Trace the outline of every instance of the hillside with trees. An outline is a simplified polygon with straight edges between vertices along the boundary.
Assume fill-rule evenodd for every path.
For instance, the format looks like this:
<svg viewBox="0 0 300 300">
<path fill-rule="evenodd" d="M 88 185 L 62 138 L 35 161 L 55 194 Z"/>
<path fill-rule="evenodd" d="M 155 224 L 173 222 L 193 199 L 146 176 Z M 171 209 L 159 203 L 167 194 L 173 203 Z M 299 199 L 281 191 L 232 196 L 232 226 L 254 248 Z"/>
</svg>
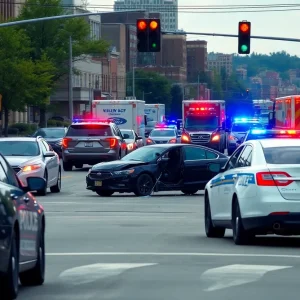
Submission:
<svg viewBox="0 0 300 300">
<path fill-rule="evenodd" d="M 235 68 L 241 65 L 247 65 L 248 75 L 249 77 L 257 75 L 261 71 L 267 70 L 279 72 L 283 78 L 287 78 L 287 71 L 290 69 L 300 69 L 300 57 L 291 55 L 284 51 L 279 52 L 275 52 L 268 54 L 270 55 L 254 53 L 248 56 L 244 56 L 234 55 L 233 62 L 233 67 Z"/>
</svg>

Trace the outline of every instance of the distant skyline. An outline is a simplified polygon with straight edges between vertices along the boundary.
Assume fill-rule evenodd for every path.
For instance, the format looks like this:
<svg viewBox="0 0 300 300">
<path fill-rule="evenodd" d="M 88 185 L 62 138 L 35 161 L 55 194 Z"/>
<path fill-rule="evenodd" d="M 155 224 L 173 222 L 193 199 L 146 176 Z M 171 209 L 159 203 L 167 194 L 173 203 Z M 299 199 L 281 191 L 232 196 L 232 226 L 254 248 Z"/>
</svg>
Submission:
<svg viewBox="0 0 300 300">
<path fill-rule="evenodd" d="M 298 21 L 300 17 L 300 0 L 296 1 L 288 0 L 253 0 L 249 3 L 238 0 L 178 0 L 179 12 L 179 28 L 189 32 L 199 32 L 218 33 L 237 34 L 238 26 L 238 22 L 244 20 L 252 21 L 252 34 L 255 35 L 300 38 L 300 34 Z M 285 51 L 292 55 L 296 55 L 300 57 L 300 43 L 294 42 L 272 41 L 253 39 L 251 42 L 251 53 L 255 52 L 260 53 L 269 54 L 270 52 Z M 237 38 L 212 37 L 189 35 L 186 40 L 206 40 L 208 43 L 208 52 L 237 53 Z M 113 11 L 114 0 L 88 0 L 91 11 Z M 238 9 L 233 9 L 232 5 L 245 5 L 254 7 L 259 6 L 253 9 L 242 7 Z M 265 10 L 287 10 L 285 11 L 253 12 L 264 10 L 262 6 L 265 5 Z M 273 7 L 269 5 L 277 5 L 285 5 L 281 7 Z M 215 13 L 218 11 L 224 11 L 226 6 L 226 13 Z M 219 6 L 223 9 L 218 9 L 212 6 Z M 214 13 L 202 13 L 210 11 Z"/>
</svg>

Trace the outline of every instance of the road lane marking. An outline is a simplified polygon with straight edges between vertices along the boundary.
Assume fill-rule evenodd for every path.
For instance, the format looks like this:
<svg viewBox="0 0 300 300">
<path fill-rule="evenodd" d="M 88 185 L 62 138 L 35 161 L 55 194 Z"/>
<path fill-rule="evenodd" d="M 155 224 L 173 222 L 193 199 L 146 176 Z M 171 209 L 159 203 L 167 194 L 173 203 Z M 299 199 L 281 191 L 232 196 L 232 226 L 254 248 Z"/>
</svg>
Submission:
<svg viewBox="0 0 300 300">
<path fill-rule="evenodd" d="M 63 281 L 70 284 L 75 285 L 86 284 L 94 282 L 103 278 L 120 275 L 122 273 L 130 269 L 139 268 L 149 266 L 157 265 L 157 263 L 146 263 L 142 264 L 132 263 L 112 263 L 110 264 L 95 264 L 82 266 L 73 268 L 66 270 L 59 275 L 59 278 Z"/>
<path fill-rule="evenodd" d="M 250 254 L 240 253 L 191 253 L 161 252 L 65 252 L 67 253 L 61 252 L 62 253 L 56 252 L 58 253 L 47 253 L 46 256 L 197 256 L 228 257 L 258 257 L 265 258 L 263 257 L 270 258 L 295 258 L 299 259 L 300 255 L 296 255 L 274 254 L 254 254 L 248 253 Z"/>
<path fill-rule="evenodd" d="M 201 280 L 209 285 L 204 291 L 210 292 L 231 287 L 245 284 L 257 281 L 262 277 L 268 272 L 290 268 L 293 268 L 290 266 L 283 266 L 261 265 L 253 265 L 236 264 L 215 268 L 210 269 L 204 272 L 201 276 Z"/>
</svg>

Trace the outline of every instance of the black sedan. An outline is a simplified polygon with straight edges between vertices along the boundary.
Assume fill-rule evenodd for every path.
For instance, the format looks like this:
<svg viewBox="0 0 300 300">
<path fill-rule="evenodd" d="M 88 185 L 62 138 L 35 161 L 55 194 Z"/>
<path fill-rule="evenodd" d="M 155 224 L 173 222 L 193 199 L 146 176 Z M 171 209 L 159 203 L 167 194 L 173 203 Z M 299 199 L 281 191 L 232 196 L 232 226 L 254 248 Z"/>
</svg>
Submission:
<svg viewBox="0 0 300 300">
<path fill-rule="evenodd" d="M 22 285 L 26 285 L 30 286 L 43 284 L 45 271 L 45 245 L 44 241 L 45 227 L 45 221 L 44 210 L 36 201 L 34 197 L 29 191 L 34 191 L 44 189 L 46 184 L 45 180 L 41 178 L 31 177 L 27 179 L 28 187 L 22 187 L 15 174 L 3 156 L 0 154 L 0 298 L 4 300 L 7 299 L 16 299 L 18 294 L 19 278 Z"/>
<path fill-rule="evenodd" d="M 155 191 L 164 191 L 179 190 L 186 194 L 194 194 L 199 190 L 204 189 L 206 183 L 217 174 L 211 171 L 212 167 L 208 168 L 210 164 L 218 164 L 222 166 L 227 162 L 228 157 L 220 152 L 201 146 L 182 144 L 161 144 L 157 145 L 145 146 L 129 154 L 117 161 L 100 163 L 93 166 L 86 177 L 87 189 L 91 190 L 102 196 L 110 196 L 115 192 L 132 192 L 139 196 L 146 196 Z"/>
</svg>

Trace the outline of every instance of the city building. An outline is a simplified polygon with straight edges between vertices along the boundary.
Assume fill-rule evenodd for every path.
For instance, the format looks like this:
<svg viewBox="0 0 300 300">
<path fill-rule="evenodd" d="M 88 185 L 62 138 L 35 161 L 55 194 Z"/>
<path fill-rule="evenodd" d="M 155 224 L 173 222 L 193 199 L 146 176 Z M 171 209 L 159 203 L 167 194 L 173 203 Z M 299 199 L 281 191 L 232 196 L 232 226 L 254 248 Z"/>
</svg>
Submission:
<svg viewBox="0 0 300 300">
<path fill-rule="evenodd" d="M 217 71 L 219 74 L 223 68 L 225 70 L 227 75 L 231 75 L 233 70 L 233 55 L 231 54 L 211 53 L 209 53 L 208 58 L 208 69 L 211 71 Z"/>
<path fill-rule="evenodd" d="M 237 78 L 240 80 L 246 80 L 247 78 L 247 69 L 241 68 L 237 68 L 236 71 Z"/>
<path fill-rule="evenodd" d="M 201 40 L 198 40 L 194 41 L 187 41 L 186 43 L 187 59 L 187 78 L 188 82 L 195 82 L 200 71 L 201 72 L 206 72 L 208 68 L 207 65 L 207 41 Z"/>
<path fill-rule="evenodd" d="M 16 1 L 12 0 L 2 0 L 0 4 L 0 9 L 1 21 L 4 21 L 12 18 L 16 18 L 19 14 L 25 2 L 25 0 Z"/>
<path fill-rule="evenodd" d="M 117 11 L 140 10 L 142 9 L 152 13 L 153 12 L 157 12 L 161 14 L 161 22 L 163 30 L 170 31 L 174 31 L 178 30 L 178 0 L 142 0 L 144 1 L 136 0 L 117 0 L 114 4 L 114 10 Z"/>
</svg>

